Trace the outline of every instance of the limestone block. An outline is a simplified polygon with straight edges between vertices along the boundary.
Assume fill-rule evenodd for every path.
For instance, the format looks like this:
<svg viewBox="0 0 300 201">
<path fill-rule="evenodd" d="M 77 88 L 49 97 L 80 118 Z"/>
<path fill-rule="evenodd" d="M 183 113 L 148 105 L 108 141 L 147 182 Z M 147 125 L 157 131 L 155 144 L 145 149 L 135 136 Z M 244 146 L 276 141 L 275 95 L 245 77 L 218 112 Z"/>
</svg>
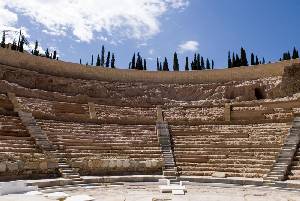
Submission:
<svg viewBox="0 0 300 201">
<path fill-rule="evenodd" d="M 48 161 L 47 164 L 47 168 L 49 169 L 53 169 L 58 168 L 58 163 L 53 161 Z"/>
<path fill-rule="evenodd" d="M 123 161 L 123 167 L 127 168 L 130 167 L 130 161 L 126 159 L 126 160 Z"/>
<path fill-rule="evenodd" d="M 0 165 L 0 172 L 6 172 L 6 163 L 5 162 L 1 162 Z"/>
<path fill-rule="evenodd" d="M 26 170 L 28 170 L 39 169 L 40 165 L 40 163 L 38 162 L 27 162 L 25 163 L 23 168 Z"/>
<path fill-rule="evenodd" d="M 102 160 L 101 168 L 102 167 L 106 168 L 109 167 L 109 160 Z"/>
<path fill-rule="evenodd" d="M 148 160 L 145 162 L 146 167 L 149 168 L 152 166 L 152 161 Z"/>
<path fill-rule="evenodd" d="M 7 166 L 8 171 L 13 172 L 18 170 L 19 169 L 18 164 L 17 162 L 9 162 L 8 161 Z"/>
<path fill-rule="evenodd" d="M 117 166 L 117 162 L 114 160 L 110 160 L 109 163 L 108 167 L 113 168 Z"/>
<path fill-rule="evenodd" d="M 221 178 L 226 178 L 227 177 L 226 173 L 222 172 L 214 172 L 212 175 L 212 177 Z"/>
<path fill-rule="evenodd" d="M 116 167 L 120 168 L 121 167 L 123 166 L 123 161 L 121 160 L 116 160 Z"/>
<path fill-rule="evenodd" d="M 40 169 L 44 170 L 48 169 L 48 165 L 47 161 L 43 161 L 45 162 L 41 162 L 39 165 Z"/>
</svg>

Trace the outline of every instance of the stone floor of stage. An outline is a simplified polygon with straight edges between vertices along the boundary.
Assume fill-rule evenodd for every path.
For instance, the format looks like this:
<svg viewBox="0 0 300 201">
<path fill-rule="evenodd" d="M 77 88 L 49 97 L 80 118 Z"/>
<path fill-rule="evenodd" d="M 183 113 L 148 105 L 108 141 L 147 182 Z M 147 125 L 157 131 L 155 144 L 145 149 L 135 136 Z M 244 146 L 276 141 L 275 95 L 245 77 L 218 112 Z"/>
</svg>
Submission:
<svg viewBox="0 0 300 201">
<path fill-rule="evenodd" d="M 187 189 L 187 193 L 184 195 L 176 195 L 160 193 L 159 188 L 160 183 L 151 183 L 122 183 L 114 185 L 115 184 L 104 184 L 100 186 L 93 186 L 81 187 L 75 190 L 69 191 L 67 190 L 62 192 L 71 196 L 82 195 L 90 196 L 100 201 L 167 201 L 165 200 L 172 201 L 215 201 L 256 201 L 270 200 L 283 201 L 300 201 L 300 190 L 283 190 L 278 188 L 270 187 L 240 186 L 225 184 L 208 184 L 190 183 L 186 185 Z M 35 195 L 21 194 L 0 196 L 0 201 L 48 201 L 52 200 L 63 201 L 63 200 L 70 201 L 82 201 L 79 199 L 60 199 L 57 197 L 51 197 L 51 193 L 44 193 L 40 195 Z M 59 192 L 58 195 L 63 193 Z"/>
</svg>

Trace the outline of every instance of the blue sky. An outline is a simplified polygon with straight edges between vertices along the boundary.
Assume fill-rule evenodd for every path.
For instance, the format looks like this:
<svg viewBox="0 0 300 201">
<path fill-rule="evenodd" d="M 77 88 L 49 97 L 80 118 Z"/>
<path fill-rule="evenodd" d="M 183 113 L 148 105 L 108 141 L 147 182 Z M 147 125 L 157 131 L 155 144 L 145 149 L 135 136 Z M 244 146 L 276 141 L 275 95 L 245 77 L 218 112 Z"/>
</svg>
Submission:
<svg viewBox="0 0 300 201">
<path fill-rule="evenodd" d="M 105 45 L 106 49 L 115 53 L 117 67 L 126 69 L 134 52 L 140 52 L 143 57 L 147 59 L 148 69 L 156 70 L 156 57 L 162 58 L 167 57 L 171 65 L 174 51 L 179 53 L 180 68 L 184 69 L 184 60 L 186 56 L 192 57 L 195 51 L 206 58 L 214 59 L 216 67 L 221 68 L 227 65 L 227 54 L 228 50 L 239 52 L 240 47 L 244 46 L 249 56 L 252 51 L 260 57 L 265 57 L 266 61 L 277 61 L 284 51 L 292 50 L 295 45 L 300 50 L 300 0 L 294 0 L 166 0 L 88 0 L 84 1 L 76 0 L 52 0 L 47 2 L 39 0 L 0 0 L 0 30 L 17 30 L 21 27 L 31 41 L 38 40 L 43 48 L 58 49 L 61 60 L 76 62 L 81 58 L 84 63 L 91 61 L 91 55 L 100 53 L 101 45 Z M 15 36 L 11 35 L 11 39 Z"/>
</svg>

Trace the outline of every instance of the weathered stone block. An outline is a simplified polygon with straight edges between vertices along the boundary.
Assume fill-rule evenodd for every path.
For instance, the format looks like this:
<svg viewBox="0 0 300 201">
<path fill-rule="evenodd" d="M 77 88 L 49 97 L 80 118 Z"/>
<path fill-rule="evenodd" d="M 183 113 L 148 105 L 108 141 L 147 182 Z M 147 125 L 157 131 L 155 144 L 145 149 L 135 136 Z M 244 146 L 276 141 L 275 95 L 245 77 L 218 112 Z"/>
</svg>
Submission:
<svg viewBox="0 0 300 201">
<path fill-rule="evenodd" d="M 40 163 L 38 162 L 26 162 L 23 168 L 26 170 L 40 169 L 39 168 Z"/>
<path fill-rule="evenodd" d="M 1 162 L 0 165 L 0 172 L 6 172 L 6 163 L 5 162 Z"/>
<path fill-rule="evenodd" d="M 214 172 L 212 175 L 212 177 L 221 178 L 226 178 L 227 176 L 225 172 Z"/>
<path fill-rule="evenodd" d="M 39 164 L 40 169 L 44 170 L 48 169 L 48 165 L 47 161 L 44 161 L 40 163 L 40 166 Z"/>
<path fill-rule="evenodd" d="M 18 164 L 17 162 L 9 162 L 8 161 L 7 166 L 8 171 L 13 172 L 18 170 L 19 169 Z"/>
<path fill-rule="evenodd" d="M 58 163 L 53 161 L 48 161 L 47 163 L 48 169 L 53 169 L 58 168 Z"/>
</svg>

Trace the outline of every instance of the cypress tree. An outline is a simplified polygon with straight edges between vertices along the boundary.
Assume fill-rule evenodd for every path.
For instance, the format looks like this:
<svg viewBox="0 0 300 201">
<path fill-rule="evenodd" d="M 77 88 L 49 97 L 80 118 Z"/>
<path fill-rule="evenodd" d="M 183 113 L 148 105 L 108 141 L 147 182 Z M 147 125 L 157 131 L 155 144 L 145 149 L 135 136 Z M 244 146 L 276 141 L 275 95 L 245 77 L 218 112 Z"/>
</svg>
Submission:
<svg viewBox="0 0 300 201">
<path fill-rule="evenodd" d="M 232 62 L 232 67 L 236 67 L 236 63 L 235 54 L 233 51 Z"/>
<path fill-rule="evenodd" d="M 80 57 L 80 64 L 82 64 L 82 61 Z"/>
<path fill-rule="evenodd" d="M 22 34 L 20 29 L 19 33 L 19 38 L 18 39 L 17 50 L 19 51 L 21 39 Z"/>
<path fill-rule="evenodd" d="M 91 65 L 92 66 L 93 66 L 94 60 L 93 56 L 92 54 Z"/>
<path fill-rule="evenodd" d="M 231 57 L 230 50 L 228 53 L 228 68 L 232 68 L 233 67 Z"/>
<path fill-rule="evenodd" d="M 109 67 L 110 63 L 110 51 L 108 51 L 106 62 L 106 67 Z"/>
<path fill-rule="evenodd" d="M 283 55 L 282 60 L 287 60 L 287 53 L 284 52 Z"/>
<path fill-rule="evenodd" d="M 173 71 L 179 71 L 179 63 L 177 54 L 175 51 L 173 61 Z"/>
<path fill-rule="evenodd" d="M 159 62 L 158 57 L 157 59 L 157 64 L 156 62 L 157 67 L 157 71 L 160 71 Z"/>
<path fill-rule="evenodd" d="M 21 38 L 20 43 L 18 47 L 19 52 L 23 52 L 24 50 L 25 37 L 22 35 Z"/>
<path fill-rule="evenodd" d="M 255 65 L 255 57 L 253 53 L 251 53 L 251 65 Z"/>
<path fill-rule="evenodd" d="M 147 66 L 146 59 L 144 59 L 144 63 L 143 70 L 147 70 Z"/>
<path fill-rule="evenodd" d="M 214 69 L 214 60 L 212 60 L 212 69 Z"/>
<path fill-rule="evenodd" d="M 200 64 L 201 68 L 201 69 L 205 69 L 205 66 L 204 59 L 205 58 L 201 57 L 201 66 Z"/>
<path fill-rule="evenodd" d="M 131 67 L 131 69 L 135 69 L 136 68 L 135 65 L 136 61 L 135 56 L 135 52 L 132 58 Z"/>
<path fill-rule="evenodd" d="M 163 71 L 169 71 L 168 62 L 166 56 L 165 59 L 163 63 Z"/>
<path fill-rule="evenodd" d="M 17 50 L 17 45 L 15 40 L 14 38 L 11 48 L 11 50 Z"/>
<path fill-rule="evenodd" d="M 57 59 L 57 52 L 58 51 L 54 50 L 53 55 L 52 59 L 53 57 L 53 59 Z"/>
<path fill-rule="evenodd" d="M 296 59 L 300 57 L 299 56 L 298 52 L 294 46 L 292 57 L 292 59 Z"/>
<path fill-rule="evenodd" d="M 6 40 L 5 35 L 5 31 L 3 31 L 2 39 L 1 43 L 1 47 L 4 48 L 5 48 L 5 43 L 6 45 L 5 40 Z"/>
<path fill-rule="evenodd" d="M 114 53 L 112 53 L 111 66 L 111 68 L 115 68 L 115 58 Z"/>
<path fill-rule="evenodd" d="M 105 50 L 104 45 L 102 45 L 101 56 L 100 65 L 104 67 L 105 61 Z"/>
<path fill-rule="evenodd" d="M 259 61 L 258 56 L 256 56 L 256 60 L 255 65 L 259 65 Z"/>
<path fill-rule="evenodd" d="M 50 56 L 48 48 L 47 48 L 45 52 L 45 54 L 46 58 L 50 58 Z"/>
<path fill-rule="evenodd" d="M 194 70 L 195 68 L 195 64 L 193 60 L 191 63 L 191 70 Z"/>
<path fill-rule="evenodd" d="M 196 70 L 202 70 L 203 69 L 201 65 L 201 61 L 202 57 L 200 57 L 200 54 L 197 54 L 196 66 Z"/>
<path fill-rule="evenodd" d="M 197 70 L 197 56 L 198 55 L 194 54 L 194 59 L 192 63 L 191 64 L 191 69 L 193 70 Z"/>
<path fill-rule="evenodd" d="M 243 66 L 248 66 L 248 62 L 246 53 L 245 49 L 241 47 L 241 58 L 240 65 Z"/>
<path fill-rule="evenodd" d="M 162 63 L 160 61 L 159 70 L 160 71 L 162 71 Z"/>
<path fill-rule="evenodd" d="M 33 55 L 38 56 L 39 55 L 38 46 L 38 42 L 36 39 L 35 45 L 34 52 L 33 50 Z"/>
<path fill-rule="evenodd" d="M 185 66 L 185 70 L 188 71 L 189 71 L 189 64 L 188 57 L 186 57 Z"/>
<path fill-rule="evenodd" d="M 290 60 L 291 58 L 290 52 L 288 50 L 287 56 L 287 60 Z"/>
<path fill-rule="evenodd" d="M 263 64 L 265 64 L 265 58 L 263 57 L 262 65 Z"/>
<path fill-rule="evenodd" d="M 136 66 L 135 64 L 136 69 L 141 70 L 143 70 L 143 61 L 142 56 L 141 58 L 139 51 L 137 54 Z"/>
<path fill-rule="evenodd" d="M 100 66 L 101 62 L 100 61 L 100 55 L 98 53 L 97 57 L 96 66 Z"/>
<path fill-rule="evenodd" d="M 241 65 L 241 61 L 238 54 L 236 54 L 236 67 L 240 67 Z"/>
<path fill-rule="evenodd" d="M 206 69 L 210 69 L 210 62 L 208 58 L 207 57 L 206 64 Z"/>
</svg>

